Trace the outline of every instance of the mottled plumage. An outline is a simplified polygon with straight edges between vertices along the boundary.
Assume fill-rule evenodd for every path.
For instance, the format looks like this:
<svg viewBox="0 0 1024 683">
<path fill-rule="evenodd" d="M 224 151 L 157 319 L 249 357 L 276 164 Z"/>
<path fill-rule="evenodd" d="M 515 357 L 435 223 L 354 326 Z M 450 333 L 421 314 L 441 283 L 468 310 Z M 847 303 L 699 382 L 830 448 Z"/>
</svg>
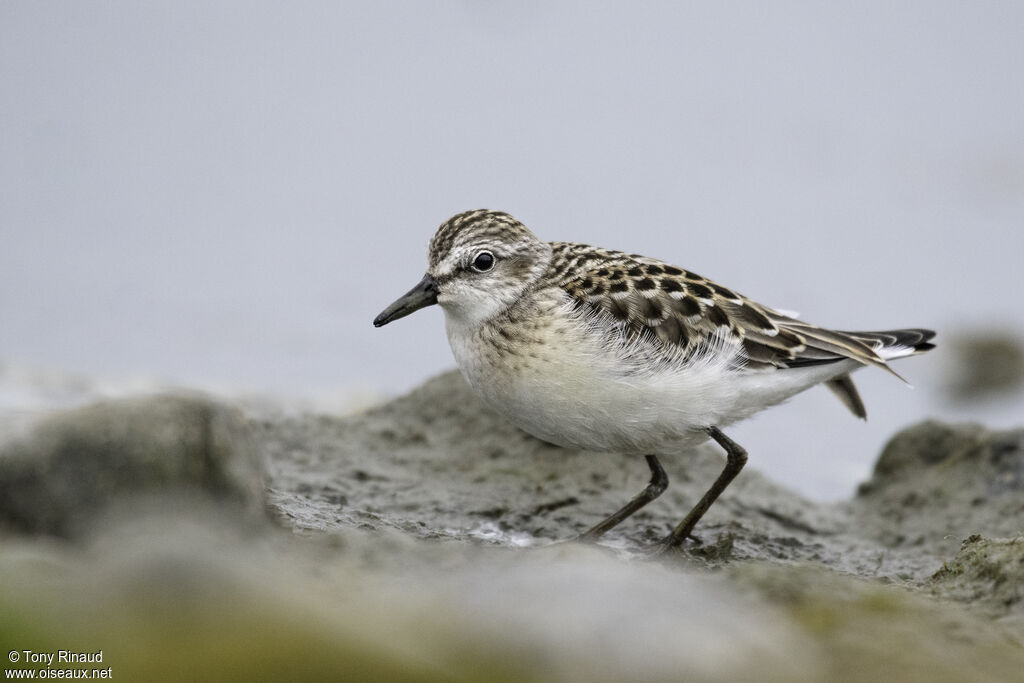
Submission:
<svg viewBox="0 0 1024 683">
<path fill-rule="evenodd" d="M 546 278 L 555 283 L 582 304 L 602 309 L 627 325 L 634 334 L 653 333 L 662 342 L 679 346 L 691 352 L 707 345 L 711 338 L 722 335 L 743 347 L 737 359 L 746 366 L 765 365 L 788 367 L 846 357 L 888 369 L 878 350 L 896 344 L 916 347 L 932 334 L 925 330 L 904 330 L 888 332 L 834 332 L 805 323 L 768 308 L 699 275 L 654 259 L 596 248 L 582 244 L 553 242 L 553 259 Z"/>
<path fill-rule="evenodd" d="M 529 433 L 554 443 L 596 450 L 615 450 L 647 455 L 653 478 L 647 489 L 623 509 L 587 533 L 595 538 L 658 495 L 668 482 L 655 457 L 713 438 L 726 449 L 730 461 L 719 480 L 665 543 L 677 545 L 742 466 L 746 453 L 719 430 L 816 384 L 825 383 L 856 416 L 865 417 L 864 405 L 848 373 L 862 366 L 874 366 L 890 371 L 887 360 L 928 350 L 933 332 L 921 328 L 878 332 L 841 332 L 818 327 L 757 303 L 694 272 L 651 258 L 574 243 L 541 241 L 517 220 L 502 212 L 480 210 L 461 213 L 442 224 L 430 241 L 428 273 L 420 284 L 377 317 L 378 327 L 431 303 L 439 303 L 445 311 L 449 340 L 458 364 L 470 385 L 491 405 Z"/>
</svg>

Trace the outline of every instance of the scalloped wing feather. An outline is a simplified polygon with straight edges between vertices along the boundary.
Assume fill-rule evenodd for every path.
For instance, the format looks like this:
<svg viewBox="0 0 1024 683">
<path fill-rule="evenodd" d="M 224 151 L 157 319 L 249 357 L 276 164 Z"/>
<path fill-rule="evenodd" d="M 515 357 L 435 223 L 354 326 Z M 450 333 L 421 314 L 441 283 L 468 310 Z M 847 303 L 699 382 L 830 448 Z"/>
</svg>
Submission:
<svg viewBox="0 0 1024 683">
<path fill-rule="evenodd" d="M 742 355 L 747 366 L 787 368 L 838 361 L 847 358 L 886 370 L 899 377 L 887 364 L 886 359 L 925 351 L 933 346 L 926 341 L 935 333 L 919 329 L 878 332 L 844 332 L 818 327 L 764 306 L 694 273 L 655 259 L 573 243 L 555 242 L 549 278 L 581 304 L 602 310 L 624 323 L 634 335 L 652 334 L 663 342 L 682 347 L 688 355 L 707 347 L 712 339 L 724 337 L 742 346 Z M 863 412 L 858 398 L 848 397 L 848 406 L 856 413 Z M 849 387 L 836 386 L 838 390 L 850 393 Z"/>
</svg>

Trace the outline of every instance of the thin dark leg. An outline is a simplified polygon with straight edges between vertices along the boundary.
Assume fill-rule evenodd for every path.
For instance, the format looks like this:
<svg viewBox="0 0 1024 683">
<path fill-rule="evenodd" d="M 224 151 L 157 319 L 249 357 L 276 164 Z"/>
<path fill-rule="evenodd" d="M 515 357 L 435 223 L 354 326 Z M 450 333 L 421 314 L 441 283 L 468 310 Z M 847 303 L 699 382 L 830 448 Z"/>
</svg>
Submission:
<svg viewBox="0 0 1024 683">
<path fill-rule="evenodd" d="M 662 548 L 674 547 L 682 544 L 705 513 L 741 470 L 747 461 L 747 451 L 721 432 L 717 427 L 712 426 L 707 428 L 708 434 L 726 451 L 727 461 L 724 469 L 711 487 L 677 527 L 662 541 Z"/>
<path fill-rule="evenodd" d="M 580 536 L 579 540 L 586 541 L 594 541 L 663 493 L 668 485 L 668 478 L 656 457 L 648 454 L 645 458 L 651 472 L 651 478 L 645 489 L 638 494 L 622 508 Z"/>
</svg>

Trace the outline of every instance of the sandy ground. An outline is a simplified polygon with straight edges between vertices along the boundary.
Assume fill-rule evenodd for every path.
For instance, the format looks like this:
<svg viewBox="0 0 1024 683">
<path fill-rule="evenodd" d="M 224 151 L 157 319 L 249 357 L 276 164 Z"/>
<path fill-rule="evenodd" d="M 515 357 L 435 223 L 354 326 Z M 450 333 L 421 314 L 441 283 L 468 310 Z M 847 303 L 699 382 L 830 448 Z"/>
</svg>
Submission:
<svg viewBox="0 0 1024 683">
<path fill-rule="evenodd" d="M 124 680 L 178 679 L 184 675 L 223 679 L 472 680 L 1019 680 L 1024 653 L 1024 430 L 995 432 L 978 425 L 916 424 L 894 436 L 855 498 L 836 505 L 807 501 L 757 473 L 757 444 L 746 444 L 752 461 L 683 547 L 651 561 L 642 550 L 678 522 L 723 465 L 713 446 L 663 461 L 671 482 L 666 493 L 595 546 L 568 541 L 626 501 L 646 484 L 647 470 L 641 459 L 560 449 L 523 434 L 480 405 L 456 373 L 446 373 L 388 404 L 348 417 L 300 412 L 279 406 L 228 406 L 194 394 L 125 399 L 60 413 L 6 443 L 0 451 L 0 612 L 0 641 L 11 650 L 101 649 L 114 677 Z"/>
</svg>

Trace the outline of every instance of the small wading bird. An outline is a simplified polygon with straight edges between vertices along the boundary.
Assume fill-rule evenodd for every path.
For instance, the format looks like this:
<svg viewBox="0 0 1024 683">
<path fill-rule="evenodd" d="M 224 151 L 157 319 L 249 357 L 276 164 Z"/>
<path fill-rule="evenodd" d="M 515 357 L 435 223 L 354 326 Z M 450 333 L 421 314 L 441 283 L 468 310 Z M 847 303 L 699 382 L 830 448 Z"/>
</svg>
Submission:
<svg viewBox="0 0 1024 683">
<path fill-rule="evenodd" d="M 931 350 L 934 332 L 920 328 L 877 332 L 843 332 L 821 328 L 764 306 L 696 274 L 655 259 L 573 243 L 541 241 L 521 223 L 502 211 L 476 210 L 458 214 L 442 224 L 430 241 L 428 271 L 420 282 L 373 320 L 377 328 L 429 305 L 440 304 L 445 313 L 447 334 L 456 362 L 471 388 L 498 412 L 529 434 L 560 446 L 644 455 L 652 476 L 647 487 L 622 508 L 583 534 L 585 540 L 597 539 L 662 493 L 669 481 L 656 456 L 688 449 L 710 438 L 724 448 L 727 458 L 723 471 L 689 513 L 658 546 L 662 549 L 679 545 L 746 463 L 747 452 L 720 429 L 824 382 L 857 417 L 866 418 L 865 408 L 849 373 L 867 365 L 892 372 L 887 361 Z"/>
</svg>

